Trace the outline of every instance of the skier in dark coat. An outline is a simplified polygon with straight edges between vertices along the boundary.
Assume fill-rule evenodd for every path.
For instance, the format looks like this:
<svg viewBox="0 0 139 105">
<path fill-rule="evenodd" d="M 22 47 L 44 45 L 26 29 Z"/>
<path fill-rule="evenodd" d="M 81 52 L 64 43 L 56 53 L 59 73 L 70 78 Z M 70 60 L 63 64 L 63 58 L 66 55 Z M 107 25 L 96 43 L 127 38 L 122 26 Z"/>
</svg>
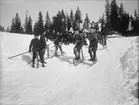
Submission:
<svg viewBox="0 0 139 105">
<path fill-rule="evenodd" d="M 82 48 L 84 44 L 84 40 L 82 31 L 75 31 L 75 47 L 74 48 L 75 60 L 80 60 L 80 51 Z"/>
<path fill-rule="evenodd" d="M 42 44 L 42 56 L 44 60 L 45 50 L 47 48 L 46 39 L 47 41 L 46 36 L 46 32 L 44 32 L 44 33 L 40 35 L 40 40 Z M 46 63 L 45 60 L 44 63 Z"/>
<path fill-rule="evenodd" d="M 56 36 L 56 40 L 55 38 L 54 42 L 56 50 L 55 51 L 55 55 L 58 56 L 57 51 L 59 47 L 61 54 L 62 56 L 64 53 L 62 49 L 62 43 L 63 39 L 61 34 L 59 33 L 61 32 L 57 32 Z"/>
<path fill-rule="evenodd" d="M 43 51 L 42 47 L 43 48 L 42 42 L 38 39 L 38 35 L 34 35 L 35 38 L 32 39 L 29 46 L 29 52 L 33 52 L 33 56 L 32 60 L 33 58 L 32 62 L 32 64 L 33 62 L 32 67 L 36 67 L 34 66 L 36 57 L 39 55 L 41 63 L 42 63 L 42 67 L 45 67 L 44 63 L 44 59 L 42 55 L 42 49 Z"/>
<path fill-rule="evenodd" d="M 102 39 L 102 45 L 105 46 L 106 46 L 107 42 L 106 40 L 108 39 L 106 39 L 107 37 L 106 33 L 107 34 L 106 32 L 106 28 L 105 24 L 103 24 L 101 29 Z"/>
<path fill-rule="evenodd" d="M 96 53 L 98 46 L 98 38 L 99 34 L 96 32 L 95 28 L 91 27 L 90 30 L 90 31 L 88 35 L 89 43 L 90 41 L 88 52 L 90 55 L 90 59 L 88 60 L 95 62 L 97 61 Z M 93 56 L 92 54 L 93 51 Z"/>
</svg>

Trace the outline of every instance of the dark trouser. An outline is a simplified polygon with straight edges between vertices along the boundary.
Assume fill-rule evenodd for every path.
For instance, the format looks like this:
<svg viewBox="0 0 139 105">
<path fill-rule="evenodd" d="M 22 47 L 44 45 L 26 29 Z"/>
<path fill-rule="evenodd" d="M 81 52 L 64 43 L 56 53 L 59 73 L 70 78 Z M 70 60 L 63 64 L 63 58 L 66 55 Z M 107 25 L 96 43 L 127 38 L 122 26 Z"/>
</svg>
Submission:
<svg viewBox="0 0 139 105">
<path fill-rule="evenodd" d="M 98 41 L 95 39 L 91 40 L 90 43 L 88 53 L 90 54 L 90 58 L 94 61 L 97 59 L 96 54 L 96 53 L 98 46 Z M 92 54 L 93 51 L 93 56 Z"/>
<path fill-rule="evenodd" d="M 40 58 L 41 63 L 43 64 L 44 62 L 43 54 L 42 50 L 38 50 L 40 51 L 34 51 L 33 54 L 33 66 L 35 64 L 35 60 L 38 55 Z"/>
<path fill-rule="evenodd" d="M 106 35 L 103 33 L 102 34 L 101 43 L 104 47 L 107 43 L 106 42 Z"/>
<path fill-rule="evenodd" d="M 42 51 L 42 57 L 44 61 L 45 50 L 44 48 Z"/>
<path fill-rule="evenodd" d="M 55 45 L 56 51 L 55 49 L 55 54 L 57 54 L 57 53 L 58 47 L 62 55 L 63 51 L 61 45 Z"/>
<path fill-rule="evenodd" d="M 104 35 L 103 42 L 104 47 L 107 43 L 106 40 L 106 37 Z"/>
<path fill-rule="evenodd" d="M 76 58 L 80 59 L 80 51 L 83 45 L 83 43 L 77 43 L 74 48 L 74 50 L 75 58 Z"/>
</svg>

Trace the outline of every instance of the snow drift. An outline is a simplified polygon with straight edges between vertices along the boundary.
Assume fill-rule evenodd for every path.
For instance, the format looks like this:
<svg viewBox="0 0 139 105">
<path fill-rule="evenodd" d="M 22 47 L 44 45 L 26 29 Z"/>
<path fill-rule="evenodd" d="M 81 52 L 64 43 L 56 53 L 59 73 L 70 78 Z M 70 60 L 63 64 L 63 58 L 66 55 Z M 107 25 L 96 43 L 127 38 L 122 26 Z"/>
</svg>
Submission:
<svg viewBox="0 0 139 105">
<path fill-rule="evenodd" d="M 107 47 L 108 51 L 99 45 L 97 53 L 98 61 L 95 65 L 90 67 L 90 62 L 86 59 L 89 59 L 88 46 L 83 47 L 84 56 L 86 60 L 84 62 L 77 66 L 72 65 L 72 61 L 74 58 L 73 49 L 74 45 L 70 44 L 71 45 L 62 45 L 63 49 L 67 55 L 59 57 L 54 57 L 50 59 L 46 59 L 47 64 L 45 68 L 40 67 L 39 69 L 35 68 L 31 68 L 31 66 L 27 64 L 31 59 L 31 55 L 30 53 L 10 59 L 8 57 L 27 51 L 28 51 L 29 44 L 33 36 L 31 35 L 25 35 L 10 33 L 0 32 L 0 45 L 1 47 L 0 52 L 1 80 L 0 93 L 1 97 L 0 102 L 1 105 L 20 105 L 18 104 L 25 105 L 138 105 L 138 100 L 136 92 L 138 88 L 138 66 L 139 62 L 138 59 L 139 37 L 132 37 L 124 38 L 126 37 L 116 38 L 111 38 L 107 40 L 108 45 Z M 53 43 L 51 44 L 51 55 L 54 51 Z M 46 53 L 45 58 L 48 57 Z"/>
</svg>

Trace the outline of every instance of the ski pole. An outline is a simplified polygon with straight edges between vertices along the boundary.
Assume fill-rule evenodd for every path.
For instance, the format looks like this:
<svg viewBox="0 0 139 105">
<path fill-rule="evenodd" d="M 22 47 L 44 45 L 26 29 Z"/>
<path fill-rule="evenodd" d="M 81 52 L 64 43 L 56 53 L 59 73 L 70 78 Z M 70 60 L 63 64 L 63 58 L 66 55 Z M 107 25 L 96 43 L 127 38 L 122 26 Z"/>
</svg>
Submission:
<svg viewBox="0 0 139 105">
<path fill-rule="evenodd" d="M 82 50 L 81 48 L 82 59 L 84 60 L 83 48 Z"/>
<path fill-rule="evenodd" d="M 109 52 L 110 52 L 106 47 L 105 49 Z"/>
<path fill-rule="evenodd" d="M 110 52 L 107 48 L 103 48 L 105 49 L 109 52 Z M 102 44 L 102 46 L 103 46 L 103 45 Z"/>
<path fill-rule="evenodd" d="M 9 59 L 19 56 L 30 52 L 28 51 L 23 53 L 22 53 L 12 56 L 7 59 Z"/>
<path fill-rule="evenodd" d="M 7 59 L 9 59 L 19 56 L 30 52 L 28 50 L 27 52 L 25 52 L 12 56 Z M 33 49 L 35 50 L 31 51 L 32 52 L 36 50 L 41 49 L 39 48 L 37 49 Z"/>
<path fill-rule="evenodd" d="M 33 60 L 30 60 L 32 61 L 28 62 L 29 65 Z"/>
<path fill-rule="evenodd" d="M 108 41 L 113 44 L 110 40 L 109 41 L 107 37 L 107 39 Z"/>
</svg>

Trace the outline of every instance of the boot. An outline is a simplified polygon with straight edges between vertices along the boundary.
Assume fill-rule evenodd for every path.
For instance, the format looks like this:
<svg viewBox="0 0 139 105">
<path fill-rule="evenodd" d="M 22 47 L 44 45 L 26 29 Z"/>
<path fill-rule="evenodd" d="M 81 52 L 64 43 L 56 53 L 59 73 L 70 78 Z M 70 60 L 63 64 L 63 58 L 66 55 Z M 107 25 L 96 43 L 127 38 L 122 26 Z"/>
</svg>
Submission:
<svg viewBox="0 0 139 105">
<path fill-rule="evenodd" d="M 80 52 L 76 52 L 78 53 L 78 58 L 77 56 L 78 60 L 82 59 L 80 57 Z"/>
<path fill-rule="evenodd" d="M 43 62 L 46 64 L 47 64 L 45 61 Z"/>
<path fill-rule="evenodd" d="M 78 60 L 78 57 L 75 57 L 75 60 Z"/>
<path fill-rule="evenodd" d="M 91 59 L 90 57 L 89 61 L 93 61 L 92 57 Z"/>
<path fill-rule="evenodd" d="M 61 52 L 61 55 L 64 55 L 65 53 L 66 52 Z"/>
<path fill-rule="evenodd" d="M 78 55 L 77 60 L 80 60 L 80 57 Z"/>
<path fill-rule="evenodd" d="M 33 63 L 32 68 L 34 68 L 35 67 Z"/>
<path fill-rule="evenodd" d="M 75 52 L 75 60 L 78 60 L 77 54 Z"/>
<path fill-rule="evenodd" d="M 44 63 L 42 63 L 42 67 L 45 67 Z"/>
<path fill-rule="evenodd" d="M 58 56 L 57 52 L 55 52 L 55 56 Z"/>
<path fill-rule="evenodd" d="M 76 50 L 74 50 L 75 58 L 76 61 L 78 59 Z"/>
<path fill-rule="evenodd" d="M 35 67 L 34 63 L 35 65 L 35 60 L 33 58 L 32 65 L 33 69 Z"/>
<path fill-rule="evenodd" d="M 89 61 L 93 61 L 93 57 L 91 53 L 90 52 L 90 57 Z"/>
</svg>

